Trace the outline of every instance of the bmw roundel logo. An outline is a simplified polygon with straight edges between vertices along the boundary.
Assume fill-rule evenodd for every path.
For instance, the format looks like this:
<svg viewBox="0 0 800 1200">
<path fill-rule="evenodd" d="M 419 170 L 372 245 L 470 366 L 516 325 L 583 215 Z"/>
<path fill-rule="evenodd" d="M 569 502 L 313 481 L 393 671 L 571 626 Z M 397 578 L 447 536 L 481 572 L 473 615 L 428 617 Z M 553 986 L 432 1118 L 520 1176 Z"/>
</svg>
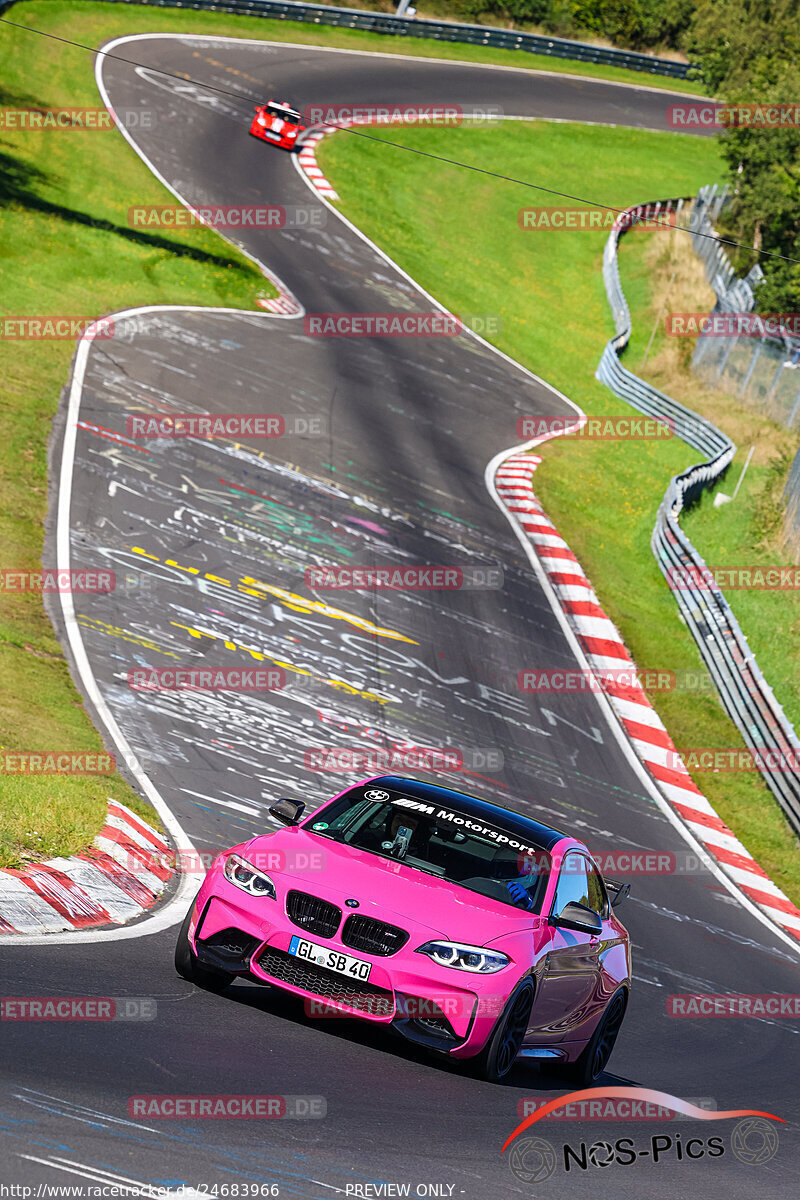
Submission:
<svg viewBox="0 0 800 1200">
<path fill-rule="evenodd" d="M 356 908 L 360 907 L 359 901 L 355 899 L 350 898 L 345 901 L 346 906 L 350 908 Z"/>
<path fill-rule="evenodd" d="M 381 789 L 369 789 L 364 794 L 366 799 L 375 802 L 382 802 L 390 799 L 389 793 Z"/>
</svg>

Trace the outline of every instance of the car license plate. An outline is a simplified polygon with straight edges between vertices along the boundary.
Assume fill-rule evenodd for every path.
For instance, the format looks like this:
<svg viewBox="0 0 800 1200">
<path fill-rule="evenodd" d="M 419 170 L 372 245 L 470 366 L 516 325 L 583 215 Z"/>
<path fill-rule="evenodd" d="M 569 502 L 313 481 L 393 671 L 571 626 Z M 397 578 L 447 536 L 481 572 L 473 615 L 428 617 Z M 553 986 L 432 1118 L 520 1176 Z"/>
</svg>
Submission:
<svg viewBox="0 0 800 1200">
<path fill-rule="evenodd" d="M 363 982 L 369 979 L 372 966 L 369 962 L 355 958 L 334 948 L 322 946 L 294 935 L 289 946 L 289 953 L 332 971 Z"/>
</svg>

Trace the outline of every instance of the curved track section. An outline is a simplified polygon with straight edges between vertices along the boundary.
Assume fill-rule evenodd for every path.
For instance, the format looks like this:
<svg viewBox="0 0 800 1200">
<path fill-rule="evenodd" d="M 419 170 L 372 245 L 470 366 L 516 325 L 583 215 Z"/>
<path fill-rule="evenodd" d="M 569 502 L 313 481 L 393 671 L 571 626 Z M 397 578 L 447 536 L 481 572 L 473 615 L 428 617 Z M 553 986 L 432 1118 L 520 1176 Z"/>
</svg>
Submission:
<svg viewBox="0 0 800 1200">
<path fill-rule="evenodd" d="M 265 827 L 267 803 L 283 792 L 323 800 L 347 778 L 315 771 L 313 752 L 323 746 L 434 745 L 464 748 L 469 769 L 450 780 L 580 832 L 596 850 L 657 850 L 682 857 L 688 846 L 644 787 L 639 773 L 594 696 L 527 697 L 515 689 L 521 667 L 573 665 L 576 651 L 501 511 L 487 500 L 485 464 L 510 444 L 517 415 L 569 410 L 567 400 L 472 336 L 414 341 L 309 338 L 298 321 L 257 314 L 174 310 L 124 316 L 113 346 L 96 343 L 87 361 L 76 431 L 70 551 L 75 566 L 110 565 L 131 584 L 108 598 L 80 597 L 74 616 L 99 694 L 148 779 L 198 849 L 209 853 Z M 532 1195 L 499 1154 L 524 1096 L 564 1090 L 521 1062 L 506 1087 L 491 1087 L 348 1021 L 313 1021 L 292 1001 L 240 982 L 221 998 L 190 989 L 171 970 L 172 932 L 112 944 L 2 948 L 0 962 L 14 994 L 53 994 L 55 979 L 101 995 L 150 995 L 157 1003 L 157 1019 L 124 1027 L 3 1025 L 3 1178 L 10 1183 L 60 1183 L 112 1174 L 171 1185 L 278 1184 L 283 1196 L 323 1197 L 367 1184 L 440 1185 L 439 1195 L 480 1199 Z M 732 1153 L 691 1163 L 637 1161 L 623 1179 L 640 1196 L 673 1195 L 682 1183 L 720 1200 L 758 1189 L 767 1197 L 787 1196 L 798 1107 L 795 1078 L 798 1021 L 787 1018 L 739 1021 L 734 1053 L 728 1021 L 676 1021 L 666 1016 L 666 996 L 686 992 L 797 992 L 798 957 L 704 870 L 638 879 L 625 916 L 634 941 L 636 989 L 607 1082 L 633 1082 L 684 1097 L 712 1096 L 720 1108 L 758 1108 L 785 1116 L 780 1150 L 768 1167 L 744 1168 Z M 309 204 L 309 191 L 286 155 L 254 152 L 241 106 L 204 102 L 190 89 L 165 91 L 152 74 L 161 67 L 249 94 L 301 95 L 304 102 L 494 102 L 518 113 L 656 126 L 664 97 L 589 81 L 235 41 L 158 36 L 127 43 L 144 68 L 106 61 L 103 77 L 115 108 L 157 103 L 166 118 L 136 147 L 188 202 Z M 275 271 L 307 311 L 430 311 L 431 301 L 394 265 L 330 212 L 323 228 L 247 233 L 236 241 Z M 319 563 L 448 563 L 503 569 L 503 590 L 335 595 L 306 588 L 304 570 Z M 238 1093 L 324 1096 L 328 1115 L 317 1121 L 143 1122 L 128 1115 L 133 1095 Z M 125 433 L 130 412 L 273 412 L 326 422 L 323 437 L 133 442 Z M 278 693 L 134 693 L 126 682 L 131 667 L 190 663 L 226 667 L 281 663 L 288 681 Z M 594 1170 L 562 1173 L 549 1184 L 562 1196 L 597 1194 Z M 601 1137 L 594 1123 L 546 1130 L 551 1143 Z M 602 1126 L 604 1136 L 639 1135 L 634 1127 Z"/>
</svg>

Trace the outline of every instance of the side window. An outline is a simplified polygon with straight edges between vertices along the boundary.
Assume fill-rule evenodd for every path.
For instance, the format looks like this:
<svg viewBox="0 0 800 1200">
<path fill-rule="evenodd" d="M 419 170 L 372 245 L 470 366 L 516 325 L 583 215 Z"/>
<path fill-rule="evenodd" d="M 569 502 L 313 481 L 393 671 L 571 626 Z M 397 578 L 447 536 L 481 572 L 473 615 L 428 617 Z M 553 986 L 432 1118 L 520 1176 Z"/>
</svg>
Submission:
<svg viewBox="0 0 800 1200">
<path fill-rule="evenodd" d="M 588 906 L 603 918 L 608 916 L 608 903 L 606 891 L 601 877 L 595 865 L 587 860 L 588 886 Z"/>
<path fill-rule="evenodd" d="M 584 856 L 576 852 L 569 852 L 562 863 L 553 906 L 553 913 L 557 916 L 563 909 L 565 905 L 571 902 L 577 902 L 591 907 L 589 897 L 589 884 L 587 872 L 588 863 Z"/>
</svg>

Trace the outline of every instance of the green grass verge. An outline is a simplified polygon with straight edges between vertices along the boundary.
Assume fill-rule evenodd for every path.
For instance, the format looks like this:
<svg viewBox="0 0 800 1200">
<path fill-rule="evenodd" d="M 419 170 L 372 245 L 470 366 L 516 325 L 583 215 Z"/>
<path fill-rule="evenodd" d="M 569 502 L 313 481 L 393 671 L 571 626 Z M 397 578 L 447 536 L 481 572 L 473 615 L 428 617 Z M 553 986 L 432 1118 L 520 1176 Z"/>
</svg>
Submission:
<svg viewBox="0 0 800 1200">
<path fill-rule="evenodd" d="M 780 494 L 789 463 L 777 458 L 773 466 L 750 467 L 735 503 L 714 509 L 711 496 L 704 496 L 700 504 L 686 515 L 682 525 L 707 562 L 714 565 L 765 566 L 787 566 L 794 557 L 763 541 L 772 533 L 770 513 L 776 491 Z M 800 730 L 800 598 L 795 590 L 728 590 L 726 594 L 759 665 L 795 728 Z M 730 495 L 744 463 L 748 447 L 742 446 L 723 488 Z"/>
<path fill-rule="evenodd" d="M 455 312 L 499 314 L 503 332 L 492 340 L 503 350 L 553 383 L 591 414 L 619 414 L 627 408 L 593 378 L 605 342 L 613 330 L 600 270 L 605 233 L 589 231 L 549 233 L 520 230 L 516 217 L 521 206 L 547 202 L 526 188 L 445 166 L 431 170 L 430 160 L 399 150 L 389 153 L 369 141 L 342 133 L 324 141 L 317 156 L 339 192 L 343 211 L 428 290 Z M 549 445 L 536 476 L 536 493 L 583 565 L 640 666 L 700 672 L 702 661 L 650 552 L 650 540 L 655 514 L 671 475 L 696 460 L 696 454 L 677 439 L 658 442 L 582 442 L 563 439 Z M 721 177 L 722 166 L 714 142 L 645 132 L 572 125 L 534 124 L 454 130 L 403 130 L 403 142 L 430 153 L 446 155 L 620 207 L 666 195 L 693 195 L 700 184 Z M 758 776 L 741 773 L 695 777 L 711 802 L 777 883 L 800 902 L 800 852 L 780 810 Z M 677 747 L 738 746 L 742 739 L 714 696 L 671 692 L 651 696 Z M 637 329 L 646 340 L 652 325 L 650 285 L 643 271 L 629 281 L 623 262 L 623 278 Z M 662 235 L 636 233 L 625 240 L 631 243 Z M 507 443 L 518 440 L 510 419 Z"/>
<path fill-rule="evenodd" d="M 414 37 L 401 37 L 294 22 L 228 14 L 169 9 L 113 5 L 108 13 L 98 12 L 105 6 L 92 0 L 37 0 L 33 3 L 19 3 L 2 15 L 14 21 L 83 41 L 102 30 L 104 39 L 125 33 L 174 31 L 244 37 L 458 61 L 465 61 L 582 76 L 695 95 L 703 95 L 702 84 L 608 65 L 576 62 L 544 55 Z"/>
</svg>

